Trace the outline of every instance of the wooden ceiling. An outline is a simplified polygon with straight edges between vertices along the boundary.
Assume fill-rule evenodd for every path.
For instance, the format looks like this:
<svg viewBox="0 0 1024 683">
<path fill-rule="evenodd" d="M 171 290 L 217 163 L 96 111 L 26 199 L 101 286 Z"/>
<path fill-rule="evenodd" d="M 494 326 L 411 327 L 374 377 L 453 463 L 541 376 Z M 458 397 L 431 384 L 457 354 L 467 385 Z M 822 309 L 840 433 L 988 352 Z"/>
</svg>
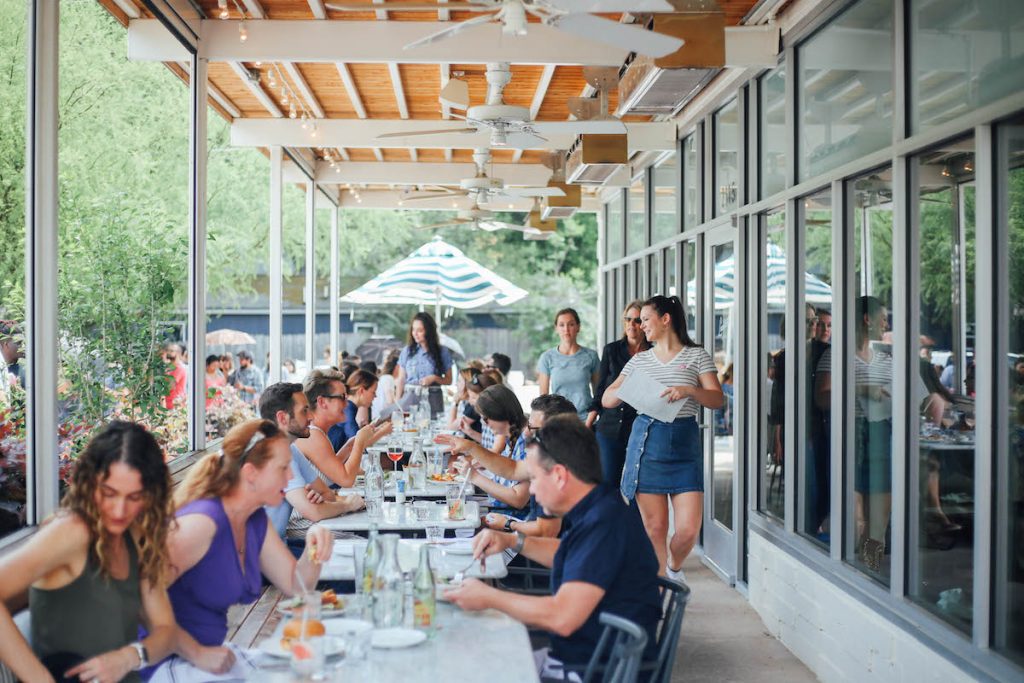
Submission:
<svg viewBox="0 0 1024 683">
<path fill-rule="evenodd" d="M 403 119 L 397 93 L 403 93 L 409 119 L 428 120 L 444 118 L 438 98 L 442 85 L 441 64 L 397 64 L 398 84 L 387 64 L 346 63 L 354 89 L 347 88 L 335 63 L 301 63 L 294 65 L 304 84 L 298 84 L 281 65 L 242 63 L 247 70 L 259 70 L 261 77 L 259 86 L 286 116 L 288 111 L 279 88 L 268 87 L 271 68 L 278 82 L 285 80 L 294 94 L 308 88 L 327 119 L 357 119 L 360 105 L 369 119 Z M 504 89 L 504 102 L 529 108 L 540 97 L 535 120 L 563 121 L 569 118 L 567 99 L 582 95 L 586 85 L 579 65 L 555 65 L 545 91 L 539 92 L 548 66 L 512 64 L 512 80 Z M 232 106 L 242 118 L 268 118 L 274 116 L 239 74 L 236 66 L 226 63 L 209 63 L 208 76 L 210 84 L 222 95 L 222 101 L 210 101 L 221 114 L 230 120 Z M 367 4 L 367 13 L 326 10 L 326 21 L 460 21 L 480 15 L 476 13 L 449 11 L 439 2 L 438 12 L 380 11 L 371 0 L 338 0 L 347 4 Z M 229 18 L 256 20 L 250 10 L 255 6 L 266 20 L 316 20 L 313 7 L 322 7 L 320 0 L 237 0 L 228 0 Z M 352 161 L 471 161 L 472 149 L 378 149 L 369 140 L 367 146 L 337 151 Z M 484 64 L 449 64 L 449 75 L 468 82 L 471 103 L 483 103 L 487 90 Z M 97 0 L 125 25 L 131 16 L 151 17 L 140 0 Z M 737 25 L 758 0 L 717 0 L 729 25 Z M 538 163 L 543 153 L 538 151 L 493 150 L 495 163 Z M 200 0 L 196 3 L 210 20 L 219 16 L 218 0 Z M 424 0 L 388 0 L 390 5 L 412 1 L 423 5 Z M 179 66 L 168 65 L 186 80 L 188 76 Z M 617 95 L 610 93 L 610 109 L 616 108 Z M 237 10 L 237 6 L 247 10 L 244 18 Z M 625 120 L 645 120 L 641 117 L 629 117 Z M 135 8 L 134 15 L 124 10 Z"/>
</svg>

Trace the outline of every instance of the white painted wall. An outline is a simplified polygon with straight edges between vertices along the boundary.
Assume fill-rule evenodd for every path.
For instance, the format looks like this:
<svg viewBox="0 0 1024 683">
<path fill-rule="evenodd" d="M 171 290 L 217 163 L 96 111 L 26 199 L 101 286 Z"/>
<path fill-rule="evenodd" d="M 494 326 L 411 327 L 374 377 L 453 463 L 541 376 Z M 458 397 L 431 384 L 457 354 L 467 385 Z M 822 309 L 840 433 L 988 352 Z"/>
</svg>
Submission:
<svg viewBox="0 0 1024 683">
<path fill-rule="evenodd" d="M 973 679 L 934 651 L 930 649 L 757 534 L 749 535 L 749 600 L 764 622 L 767 629 L 826 683 L 867 681 L 913 683 L 935 682 L 968 683 Z"/>
</svg>

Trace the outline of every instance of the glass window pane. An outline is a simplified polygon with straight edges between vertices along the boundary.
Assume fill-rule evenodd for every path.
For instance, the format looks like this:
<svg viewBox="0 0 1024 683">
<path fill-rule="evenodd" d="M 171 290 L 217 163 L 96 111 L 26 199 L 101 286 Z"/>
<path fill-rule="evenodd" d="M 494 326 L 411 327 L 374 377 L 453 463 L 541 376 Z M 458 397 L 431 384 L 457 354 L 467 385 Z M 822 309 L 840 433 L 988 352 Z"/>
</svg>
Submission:
<svg viewBox="0 0 1024 683">
<path fill-rule="evenodd" d="M 785 382 L 784 373 L 785 353 L 784 349 L 787 290 L 786 269 L 787 265 L 786 248 L 787 236 L 785 210 L 780 208 L 763 216 L 764 236 L 763 270 L 760 292 L 761 300 L 760 305 L 766 316 L 766 329 L 762 339 L 767 351 L 762 372 L 764 378 L 762 412 L 765 427 L 762 436 L 760 479 L 759 509 L 782 520 L 784 513 L 785 419 Z"/>
<path fill-rule="evenodd" d="M 805 348 L 803 374 L 805 393 L 797 399 L 802 404 L 805 418 L 803 439 L 796 439 L 799 448 L 804 448 L 804 470 L 800 474 L 800 507 L 798 530 L 816 543 L 827 547 L 830 538 L 831 426 L 831 334 L 833 221 L 831 190 L 825 190 L 804 199 L 801 220 L 805 253 L 803 317 L 794 328 Z"/>
<path fill-rule="evenodd" d="M 667 295 L 671 296 L 678 295 L 679 291 L 677 280 L 677 251 L 678 245 L 674 245 L 667 250 L 666 261 L 666 279 Z"/>
<path fill-rule="evenodd" d="M 187 404 L 189 366 L 203 360 L 189 358 L 184 350 L 188 262 L 189 188 L 189 93 L 178 78 L 161 63 L 127 61 L 123 27 L 97 2 L 64 2 L 60 6 L 59 252 L 60 268 L 58 289 L 60 458 L 76 459 L 92 431 L 114 416 L 140 421 L 153 431 L 169 459 L 188 449 Z"/>
<path fill-rule="evenodd" d="M 1019 663 L 1024 663 L 1024 513 L 1024 364 L 1024 230 L 1024 122 L 1019 121 L 1000 130 L 998 182 L 1005 185 L 1000 193 L 1006 204 L 998 207 L 1000 219 L 1008 223 L 1008 249 L 1009 299 L 1002 313 L 1007 321 L 1009 333 L 1007 366 L 1013 368 L 1009 385 L 1008 405 L 1002 408 L 1002 417 L 1008 427 L 1006 459 L 997 465 L 1007 476 L 997 482 L 1004 492 L 1005 507 L 996 512 L 999 559 L 996 569 L 997 598 L 996 607 L 996 645 Z"/>
<path fill-rule="evenodd" d="M 611 201 L 606 204 L 607 210 L 606 232 L 607 254 L 607 261 L 611 262 L 620 258 L 624 255 L 623 248 L 622 224 L 623 218 L 623 207 L 622 192 L 617 192 Z"/>
<path fill-rule="evenodd" d="M 700 340 L 697 331 L 697 316 L 700 310 L 700 298 L 696 280 L 696 246 L 695 241 L 689 240 L 683 243 L 683 279 L 687 284 L 687 300 L 686 304 L 687 322 L 687 331 L 692 340 Z"/>
<path fill-rule="evenodd" d="M 661 266 L 662 260 L 662 253 L 656 253 L 649 256 L 650 264 L 650 284 L 647 296 L 649 297 L 658 294 L 664 294 L 664 289 L 662 278 Z"/>
<path fill-rule="evenodd" d="M 302 382 L 309 371 L 305 356 L 305 320 L 304 316 L 305 282 L 305 185 L 286 183 L 282 190 L 283 233 L 284 315 L 282 355 L 293 381 Z"/>
<path fill-rule="evenodd" d="M 716 195 L 715 204 L 715 215 L 720 216 L 735 208 L 738 204 L 738 189 L 739 111 L 737 101 L 734 99 L 716 112 L 714 118 L 715 162 Z"/>
<path fill-rule="evenodd" d="M 0 388 L 0 538 L 25 525 L 27 496 L 32 486 L 26 465 L 25 442 L 26 435 L 24 385 L 25 369 L 24 348 L 25 208 L 25 140 L 27 97 L 25 47 L 28 31 L 27 2 L 6 2 L 0 4 L 0 74 L 0 99 L 4 104 L 0 111 L 0 221 L 5 247 L 0 253 L 0 365 L 4 366 Z"/>
<path fill-rule="evenodd" d="M 847 359 L 853 382 L 853 473 L 852 491 L 848 496 L 847 520 L 849 525 L 847 556 L 850 562 L 873 578 L 887 585 L 890 579 L 891 547 L 892 398 L 893 390 L 892 329 L 903 329 L 902 321 L 892 320 L 892 201 L 891 169 L 885 169 L 852 181 L 855 283 L 848 332 L 853 338 L 853 356 Z"/>
<path fill-rule="evenodd" d="M 626 252 L 628 256 L 647 246 L 646 233 L 645 174 L 629 188 L 628 197 L 628 215 L 626 245 Z"/>
<path fill-rule="evenodd" d="M 972 622 L 974 487 L 973 335 L 974 325 L 974 229 L 975 201 L 973 140 L 959 140 L 921 156 L 917 194 L 920 253 L 920 289 L 915 293 L 920 307 L 920 352 L 912 402 L 919 410 L 918 480 L 911 499 L 916 502 L 917 524 L 910 527 L 910 597 L 960 630 L 970 633 Z"/>
<path fill-rule="evenodd" d="M 697 144 L 697 134 L 691 134 L 682 142 L 683 155 L 683 230 L 696 227 L 701 221 L 701 187 L 699 183 L 700 161 L 700 150 Z"/>
<path fill-rule="evenodd" d="M 893 0 L 860 0 L 797 48 L 798 64 L 799 179 L 807 179 L 889 145 L 892 139 Z"/>
<path fill-rule="evenodd" d="M 780 67 L 769 72 L 760 79 L 760 123 L 759 140 L 761 148 L 760 161 L 760 198 L 764 198 L 784 189 L 787 157 L 786 148 L 787 133 L 785 125 L 785 67 Z"/>
<path fill-rule="evenodd" d="M 714 436 L 714 447 L 711 465 L 713 475 L 712 516 L 727 528 L 733 529 L 733 480 L 735 472 L 735 442 L 733 364 L 736 346 L 735 328 L 737 309 L 734 285 L 737 280 L 737 273 L 734 242 L 730 241 L 713 247 L 710 266 L 714 270 L 711 285 L 714 289 L 713 344 L 713 357 L 724 394 L 725 402 L 722 408 L 713 412 Z"/>
<path fill-rule="evenodd" d="M 1024 89 L 1024 71 L 1020 63 L 1024 55 L 1024 3 L 1013 0 L 965 3 L 952 0 L 912 0 L 909 4 L 911 78 L 910 108 L 912 133 L 922 131 Z"/>
<path fill-rule="evenodd" d="M 676 155 L 673 153 L 656 166 L 653 170 L 654 198 L 652 235 L 652 242 L 657 243 L 671 237 L 679 232 L 677 224 L 677 198 L 676 193 L 678 178 L 678 167 L 676 161 Z"/>
</svg>

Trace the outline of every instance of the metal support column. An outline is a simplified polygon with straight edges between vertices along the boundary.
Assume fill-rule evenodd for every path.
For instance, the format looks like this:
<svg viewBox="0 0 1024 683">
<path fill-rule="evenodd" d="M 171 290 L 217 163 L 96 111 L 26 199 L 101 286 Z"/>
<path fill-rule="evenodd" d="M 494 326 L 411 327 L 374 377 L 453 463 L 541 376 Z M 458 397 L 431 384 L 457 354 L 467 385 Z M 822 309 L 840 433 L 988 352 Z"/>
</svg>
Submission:
<svg viewBox="0 0 1024 683">
<path fill-rule="evenodd" d="M 317 189 L 315 181 L 309 180 L 306 185 L 306 199 L 305 284 L 305 352 L 307 371 L 311 371 L 315 366 L 317 361 L 315 339 L 316 297 L 316 257 L 315 244 L 316 222 L 316 197 Z"/>
<path fill-rule="evenodd" d="M 270 151 L 270 159 L 269 250 L 269 343 L 270 359 L 268 383 L 273 384 L 281 381 L 283 328 L 283 274 L 282 173 L 283 151 L 280 146 L 271 146 Z"/>
<path fill-rule="evenodd" d="M 205 374 L 206 290 L 207 184 L 207 61 L 192 54 L 190 61 L 191 124 L 190 129 L 190 211 L 188 297 L 188 322 L 186 334 L 186 344 L 190 356 L 189 373 L 190 389 L 187 400 L 188 404 L 190 444 L 191 450 L 202 450 L 206 445 Z"/>
</svg>

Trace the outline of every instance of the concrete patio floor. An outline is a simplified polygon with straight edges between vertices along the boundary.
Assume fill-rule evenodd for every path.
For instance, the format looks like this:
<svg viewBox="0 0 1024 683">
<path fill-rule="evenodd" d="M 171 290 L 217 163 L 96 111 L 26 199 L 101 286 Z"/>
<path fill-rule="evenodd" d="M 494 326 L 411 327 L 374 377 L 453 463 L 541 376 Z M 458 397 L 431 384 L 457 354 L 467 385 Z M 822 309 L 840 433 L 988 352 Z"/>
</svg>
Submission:
<svg viewBox="0 0 1024 683">
<path fill-rule="evenodd" d="M 761 619 L 742 595 L 724 583 L 703 564 L 698 556 L 691 554 L 684 566 L 687 581 L 692 590 L 692 596 L 686 610 L 671 681 L 689 683 L 716 682 L 798 683 L 817 680 L 813 673 L 778 641 L 768 633 Z"/>
</svg>

